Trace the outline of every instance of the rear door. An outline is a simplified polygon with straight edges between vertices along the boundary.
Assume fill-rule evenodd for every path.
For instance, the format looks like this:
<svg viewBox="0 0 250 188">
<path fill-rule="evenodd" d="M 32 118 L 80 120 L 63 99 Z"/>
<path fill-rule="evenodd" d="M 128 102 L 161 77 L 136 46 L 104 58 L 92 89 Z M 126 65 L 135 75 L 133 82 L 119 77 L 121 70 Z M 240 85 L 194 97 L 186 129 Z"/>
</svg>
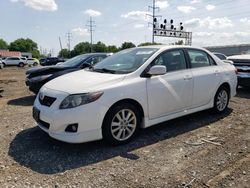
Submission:
<svg viewBox="0 0 250 188">
<path fill-rule="evenodd" d="M 214 97 L 214 95 L 221 81 L 221 76 L 220 67 L 216 65 L 215 61 L 212 58 L 209 54 L 202 50 L 194 49 L 187 49 L 187 55 L 188 55 L 191 67 L 194 83 L 193 95 L 192 104 L 193 107 L 197 107 L 205 105 L 209 103 Z"/>
</svg>

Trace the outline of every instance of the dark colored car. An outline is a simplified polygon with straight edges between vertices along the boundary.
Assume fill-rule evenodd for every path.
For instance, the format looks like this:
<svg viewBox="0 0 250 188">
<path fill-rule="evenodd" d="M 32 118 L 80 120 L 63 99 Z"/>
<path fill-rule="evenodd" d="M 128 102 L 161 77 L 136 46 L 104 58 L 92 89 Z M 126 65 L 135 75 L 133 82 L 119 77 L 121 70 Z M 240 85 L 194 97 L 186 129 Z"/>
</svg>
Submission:
<svg viewBox="0 0 250 188">
<path fill-rule="evenodd" d="M 234 66 L 235 66 L 238 72 L 237 76 L 238 78 L 238 85 L 241 86 L 246 87 L 250 87 L 250 55 L 246 55 L 248 54 L 244 55 L 237 55 L 228 57 L 227 59 L 232 61 Z"/>
<path fill-rule="evenodd" d="M 43 66 L 46 66 L 55 65 L 60 62 L 64 62 L 66 60 L 56 57 L 47 57 L 49 58 L 44 58 L 40 60 L 40 64 Z"/>
<path fill-rule="evenodd" d="M 67 62 L 60 63 L 54 66 L 49 66 L 34 68 L 27 70 L 26 75 L 26 85 L 30 88 L 28 89 L 36 94 L 37 94 L 42 86 L 49 81 L 55 78 L 68 73 L 83 69 L 91 66 L 99 62 L 105 58 L 111 55 L 112 54 L 106 53 L 93 53 L 89 54 L 86 54 L 80 55 L 66 61 Z"/>
</svg>

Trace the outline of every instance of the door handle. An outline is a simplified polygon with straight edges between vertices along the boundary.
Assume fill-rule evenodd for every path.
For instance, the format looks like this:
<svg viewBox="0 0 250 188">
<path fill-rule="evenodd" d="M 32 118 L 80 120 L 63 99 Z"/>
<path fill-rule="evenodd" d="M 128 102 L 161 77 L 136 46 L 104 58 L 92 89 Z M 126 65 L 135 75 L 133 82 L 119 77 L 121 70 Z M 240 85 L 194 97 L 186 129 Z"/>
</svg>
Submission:
<svg viewBox="0 0 250 188">
<path fill-rule="evenodd" d="M 193 77 L 189 75 L 185 75 L 187 76 L 184 76 L 184 80 L 191 80 L 192 78 Z"/>
<path fill-rule="evenodd" d="M 219 74 L 219 70 L 215 70 L 215 75 L 218 75 Z"/>
</svg>

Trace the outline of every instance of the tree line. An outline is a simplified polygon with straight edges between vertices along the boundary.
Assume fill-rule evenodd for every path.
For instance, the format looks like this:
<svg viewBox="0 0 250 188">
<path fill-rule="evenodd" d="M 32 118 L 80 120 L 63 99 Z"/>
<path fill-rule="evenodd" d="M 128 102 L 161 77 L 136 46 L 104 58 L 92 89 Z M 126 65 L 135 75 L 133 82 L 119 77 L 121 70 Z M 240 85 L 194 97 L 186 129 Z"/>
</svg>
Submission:
<svg viewBox="0 0 250 188">
<path fill-rule="evenodd" d="M 118 47 L 114 45 L 106 45 L 100 41 L 95 44 L 92 45 L 88 42 L 81 42 L 76 45 L 71 51 L 67 49 L 63 49 L 59 52 L 58 56 L 64 58 L 71 58 L 81 54 L 97 52 L 107 52 L 114 53 L 124 49 L 132 48 L 137 46 L 134 43 L 130 42 L 123 42 L 121 46 L 119 47 Z M 9 44 L 5 41 L 2 39 L 0 39 L 0 49 L 7 49 L 11 51 L 29 52 L 32 53 L 32 57 L 38 58 L 42 57 L 38 49 L 38 47 L 37 43 L 32 40 L 28 38 L 24 39 L 25 38 L 21 38 L 14 41 Z M 146 42 L 138 45 L 138 46 L 159 45 L 162 43 L 154 43 Z M 182 40 L 172 44 L 183 44 Z"/>
<path fill-rule="evenodd" d="M 59 57 L 68 58 L 69 58 L 82 54 L 88 53 L 103 52 L 108 52 L 113 53 L 126 49 L 136 47 L 136 46 L 134 43 L 130 42 L 123 42 L 121 46 L 119 47 L 118 47 L 114 45 L 106 45 L 100 41 L 95 44 L 92 44 L 92 45 L 88 42 L 81 42 L 76 45 L 73 50 L 69 51 L 68 49 L 62 49 L 59 53 Z M 146 43 L 142 43 L 137 46 L 144 46 L 151 45 L 153 44 L 148 42 Z M 161 44 L 159 43 L 154 43 L 154 45 Z"/>
<path fill-rule="evenodd" d="M 23 38 L 21 38 L 14 41 L 9 44 L 5 41 L 2 39 L 0 39 L 0 49 L 8 50 L 13 51 L 28 52 L 32 53 L 32 57 L 39 58 L 40 58 L 40 52 L 39 52 L 37 43 L 30 39 L 29 38 L 25 39 Z"/>
</svg>

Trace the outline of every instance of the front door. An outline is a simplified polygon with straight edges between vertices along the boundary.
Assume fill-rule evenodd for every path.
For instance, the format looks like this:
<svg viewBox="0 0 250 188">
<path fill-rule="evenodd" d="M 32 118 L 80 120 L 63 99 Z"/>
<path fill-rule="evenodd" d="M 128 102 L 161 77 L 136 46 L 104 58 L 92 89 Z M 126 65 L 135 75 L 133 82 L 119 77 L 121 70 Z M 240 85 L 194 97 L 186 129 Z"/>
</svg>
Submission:
<svg viewBox="0 0 250 188">
<path fill-rule="evenodd" d="M 172 114 L 177 112 L 182 111 L 191 106 L 192 102 L 192 98 L 193 82 L 192 73 L 190 69 L 187 69 L 187 65 L 183 51 L 179 49 L 164 52 L 160 55 L 152 62 L 150 66 L 157 65 L 162 65 L 166 66 L 167 72 L 165 75 L 155 76 L 151 76 L 153 77 L 147 79 L 147 90 L 148 100 L 149 118 L 152 119 L 161 117 Z"/>
</svg>

